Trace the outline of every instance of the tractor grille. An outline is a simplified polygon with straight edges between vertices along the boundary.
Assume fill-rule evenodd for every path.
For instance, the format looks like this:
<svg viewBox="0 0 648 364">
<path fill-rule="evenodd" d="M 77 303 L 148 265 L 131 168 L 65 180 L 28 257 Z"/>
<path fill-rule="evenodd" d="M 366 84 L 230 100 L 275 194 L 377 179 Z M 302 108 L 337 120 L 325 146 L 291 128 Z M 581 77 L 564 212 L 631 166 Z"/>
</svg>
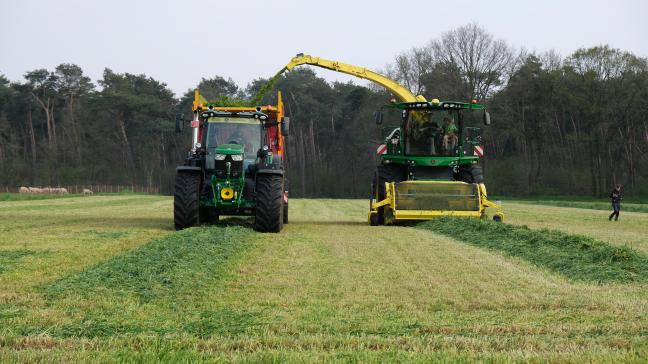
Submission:
<svg viewBox="0 0 648 364">
<path fill-rule="evenodd" d="M 460 182 L 406 181 L 405 182 L 397 183 L 395 187 L 396 197 L 396 210 L 426 210 L 459 211 L 479 211 L 479 198 L 476 184 L 471 184 Z"/>
<path fill-rule="evenodd" d="M 227 167 L 226 165 L 229 161 L 230 165 L 230 178 L 241 178 L 243 171 L 243 161 L 232 161 L 231 155 L 227 155 L 225 159 L 221 161 L 215 160 L 215 174 L 217 178 L 222 179 L 227 178 Z"/>
</svg>

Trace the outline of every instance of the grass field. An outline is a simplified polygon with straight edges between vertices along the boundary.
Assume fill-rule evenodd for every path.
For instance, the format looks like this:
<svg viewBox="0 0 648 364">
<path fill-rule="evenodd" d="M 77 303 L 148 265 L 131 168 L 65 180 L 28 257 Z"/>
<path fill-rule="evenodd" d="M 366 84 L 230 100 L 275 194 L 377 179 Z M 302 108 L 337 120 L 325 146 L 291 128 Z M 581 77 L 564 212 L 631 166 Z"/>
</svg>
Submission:
<svg viewBox="0 0 648 364">
<path fill-rule="evenodd" d="M 225 224 L 172 232 L 170 197 L 127 195 L 0 202 L 0 362 L 229 361 L 391 361 L 628 362 L 645 363 L 648 358 L 648 283 L 642 278 L 606 282 L 585 279 L 590 271 L 569 272 L 578 268 L 578 251 L 564 249 L 564 272 L 533 258 L 546 253 L 543 235 L 532 229 L 551 228 L 567 234 L 580 234 L 596 240 L 592 245 L 609 252 L 620 246 L 631 247 L 640 270 L 648 252 L 648 213 L 622 213 L 620 222 L 607 222 L 607 211 L 504 202 L 509 234 L 521 234 L 539 247 L 518 252 L 515 247 L 507 250 L 461 233 L 454 238 L 421 226 L 371 227 L 366 224 L 366 200 L 291 200 L 291 221 L 281 234 L 256 234 L 245 219 L 231 219 Z M 608 268 L 620 268 L 621 262 L 612 258 Z M 505 232 L 489 231 L 497 242 Z M 517 225 L 527 225 L 533 230 L 518 232 Z"/>
<path fill-rule="evenodd" d="M 588 209 L 603 210 L 611 212 L 612 209 L 610 201 L 603 201 L 599 200 L 591 201 L 586 201 L 578 200 L 574 201 L 568 200 L 526 200 L 523 199 L 519 200 L 515 200 L 519 203 L 554 206 L 561 207 L 570 207 L 582 209 Z M 628 202 L 622 202 L 622 212 L 648 212 L 648 204 L 644 203 Z"/>
</svg>

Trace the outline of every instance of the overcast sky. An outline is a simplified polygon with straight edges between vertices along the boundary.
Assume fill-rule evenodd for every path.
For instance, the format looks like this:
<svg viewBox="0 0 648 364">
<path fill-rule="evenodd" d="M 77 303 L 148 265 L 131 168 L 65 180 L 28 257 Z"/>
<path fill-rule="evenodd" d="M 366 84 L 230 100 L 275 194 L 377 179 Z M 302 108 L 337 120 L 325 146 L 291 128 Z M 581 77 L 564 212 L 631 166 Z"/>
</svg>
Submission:
<svg viewBox="0 0 648 364">
<path fill-rule="evenodd" d="M 199 83 L 200 77 L 229 76 L 242 87 L 255 78 L 272 76 L 297 53 L 302 52 L 378 70 L 383 69 L 398 53 L 424 45 L 444 32 L 473 21 L 477 22 L 497 38 L 507 40 L 512 46 L 541 51 L 554 49 L 564 56 L 579 48 L 605 44 L 648 57 L 648 0 L 584 1 L 494 1 L 413 1 L 370 1 L 242 0 L 220 1 L 56 0 L 0 0 L 0 72 L 13 81 L 20 81 L 26 71 L 41 68 L 52 69 L 60 63 L 76 63 L 95 81 L 100 79 L 105 66 L 117 72 L 142 73 L 164 82 L 178 95 Z M 349 81 L 349 77 L 319 69 L 318 74 L 330 80 Z"/>
</svg>

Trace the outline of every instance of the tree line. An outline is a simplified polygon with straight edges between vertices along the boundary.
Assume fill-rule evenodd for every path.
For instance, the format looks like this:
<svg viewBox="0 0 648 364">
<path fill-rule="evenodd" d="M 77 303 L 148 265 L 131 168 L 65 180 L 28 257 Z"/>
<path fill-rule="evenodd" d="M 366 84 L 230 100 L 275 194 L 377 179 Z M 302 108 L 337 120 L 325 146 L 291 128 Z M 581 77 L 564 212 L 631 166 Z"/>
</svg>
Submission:
<svg viewBox="0 0 648 364">
<path fill-rule="evenodd" d="M 490 193 L 511 195 L 556 194 L 606 195 L 612 184 L 623 183 L 627 193 L 648 195 L 648 61 L 644 58 L 607 46 L 580 49 L 565 58 L 552 51 L 541 53 L 512 48 L 505 41 L 496 39 L 477 24 L 469 24 L 445 33 L 427 44 L 398 54 L 382 71 L 415 92 L 429 98 L 462 101 L 476 99 L 490 107 L 493 124 L 484 131 L 486 156 L 483 161 Z M 23 81 L 11 82 L 0 74 L 0 186 L 39 186 L 111 184 L 149 186 L 171 194 L 176 165 L 181 163 L 189 148 L 189 133 L 175 135 L 173 121 L 175 112 L 190 113 L 193 89 L 178 97 L 162 82 L 142 74 L 117 73 L 107 68 L 95 86 L 77 65 L 61 64 L 53 70 L 41 69 L 26 72 Z M 377 160 L 375 152 L 384 131 L 373 123 L 372 112 L 390 101 L 391 95 L 379 86 L 329 82 L 319 77 L 309 68 L 302 67 L 280 77 L 271 91 L 262 98 L 262 105 L 276 102 L 276 89 L 283 92 L 287 113 L 292 119 L 287 152 L 288 175 L 292 197 L 366 197 Z M 229 99 L 250 100 L 270 79 L 258 78 L 244 88 L 221 76 L 201 79 L 196 86 L 209 99 Z"/>
</svg>

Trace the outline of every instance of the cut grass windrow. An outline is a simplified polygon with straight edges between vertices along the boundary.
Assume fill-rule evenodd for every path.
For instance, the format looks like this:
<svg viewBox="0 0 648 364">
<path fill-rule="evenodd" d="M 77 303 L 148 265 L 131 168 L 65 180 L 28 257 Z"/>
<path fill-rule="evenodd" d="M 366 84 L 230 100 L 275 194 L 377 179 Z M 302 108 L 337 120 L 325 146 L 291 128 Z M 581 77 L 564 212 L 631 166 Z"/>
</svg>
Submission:
<svg viewBox="0 0 648 364">
<path fill-rule="evenodd" d="M 166 292 L 172 291 L 203 275 L 218 276 L 224 274 L 226 261 L 248 246 L 249 238 L 254 232 L 249 228 L 235 224 L 228 225 L 204 226 L 180 231 L 155 240 L 134 250 L 103 262 L 78 273 L 63 278 L 43 288 L 48 297 L 53 298 L 78 295 L 89 299 L 100 292 L 104 294 L 135 294 L 143 304 Z"/>
<path fill-rule="evenodd" d="M 628 247 L 617 247 L 585 236 L 568 234 L 559 231 L 546 229 L 532 230 L 525 226 L 517 226 L 486 221 L 456 218 L 443 218 L 418 224 L 417 227 L 429 230 L 478 246 L 504 252 L 512 256 L 524 259 L 536 265 L 563 275 L 571 280 L 602 282 L 648 282 L 648 257 L 635 251 Z"/>
</svg>

